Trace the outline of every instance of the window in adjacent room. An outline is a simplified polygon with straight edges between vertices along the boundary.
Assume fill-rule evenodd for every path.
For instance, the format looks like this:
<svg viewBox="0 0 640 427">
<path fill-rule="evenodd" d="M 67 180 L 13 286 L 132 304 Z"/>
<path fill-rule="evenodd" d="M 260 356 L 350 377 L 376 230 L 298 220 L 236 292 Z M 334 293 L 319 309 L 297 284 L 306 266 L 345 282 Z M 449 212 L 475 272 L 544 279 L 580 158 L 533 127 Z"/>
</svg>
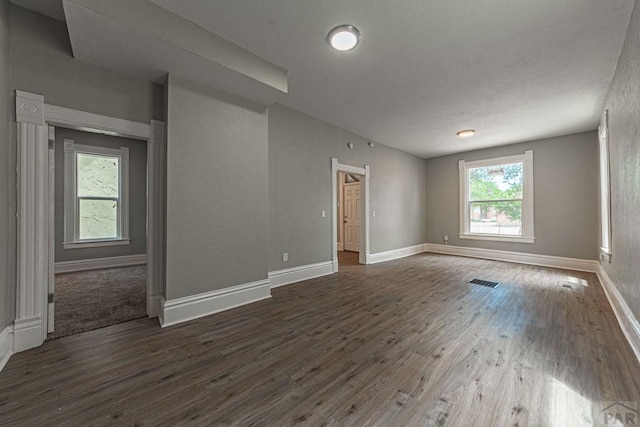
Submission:
<svg viewBox="0 0 640 427">
<path fill-rule="evenodd" d="M 73 140 L 64 140 L 65 194 L 65 248 L 129 244 L 128 219 L 128 168 L 129 154 L 127 146 L 116 149 L 75 144 Z"/>
<path fill-rule="evenodd" d="M 519 155 L 469 162 L 459 161 L 460 185 L 460 238 L 525 243 L 534 243 L 533 204 L 533 151 L 529 150 Z"/>
<path fill-rule="evenodd" d="M 600 190 L 601 248 L 601 252 L 606 259 L 610 261 L 611 253 L 611 225 L 610 216 L 611 208 L 610 185 L 609 153 L 608 132 L 608 111 L 605 111 L 603 115 L 599 129 L 599 154 Z"/>
</svg>

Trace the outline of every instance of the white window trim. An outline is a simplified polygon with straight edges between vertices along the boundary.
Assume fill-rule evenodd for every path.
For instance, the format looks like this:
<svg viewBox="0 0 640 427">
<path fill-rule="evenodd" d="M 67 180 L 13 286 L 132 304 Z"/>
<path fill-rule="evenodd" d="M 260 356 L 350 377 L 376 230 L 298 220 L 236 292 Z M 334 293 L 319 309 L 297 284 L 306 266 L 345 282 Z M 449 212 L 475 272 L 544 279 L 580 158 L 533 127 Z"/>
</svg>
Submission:
<svg viewBox="0 0 640 427">
<path fill-rule="evenodd" d="M 611 262 L 612 251 L 611 238 L 612 231 L 611 224 L 611 201 L 609 143 L 608 132 L 608 110 L 605 110 L 603 114 L 599 128 L 599 153 L 600 209 L 600 250 L 603 259 Z"/>
<path fill-rule="evenodd" d="M 64 139 L 64 240 L 63 245 L 64 249 L 71 249 L 123 245 L 130 244 L 129 231 L 129 147 L 121 147 L 117 149 L 76 144 L 73 140 Z M 119 172 L 120 178 L 118 220 L 117 238 L 107 239 L 80 240 L 78 227 L 77 180 L 77 170 L 76 165 L 77 153 L 81 153 L 114 156 L 119 157 Z"/>
<path fill-rule="evenodd" d="M 459 238 L 464 239 L 496 241 L 501 242 L 524 243 L 532 244 L 535 243 L 534 231 L 534 200 L 533 196 L 534 192 L 533 171 L 533 150 L 527 150 L 524 154 L 473 161 L 459 160 L 460 227 Z M 522 236 L 513 236 L 486 234 L 480 234 L 470 233 L 469 212 L 468 206 L 469 190 L 468 186 L 469 178 L 469 169 L 474 168 L 505 164 L 516 163 L 523 162 L 524 185 L 523 190 L 522 213 Z"/>
</svg>

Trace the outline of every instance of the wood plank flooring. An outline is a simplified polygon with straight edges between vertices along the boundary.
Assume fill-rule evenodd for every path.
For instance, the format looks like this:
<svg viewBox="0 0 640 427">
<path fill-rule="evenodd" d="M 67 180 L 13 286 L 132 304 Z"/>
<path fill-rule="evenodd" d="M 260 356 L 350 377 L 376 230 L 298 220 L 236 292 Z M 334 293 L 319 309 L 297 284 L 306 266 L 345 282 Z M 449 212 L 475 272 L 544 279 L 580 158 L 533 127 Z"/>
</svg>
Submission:
<svg viewBox="0 0 640 427">
<path fill-rule="evenodd" d="M 384 426 L 573 426 L 601 424 L 604 401 L 640 402 L 640 366 L 625 341 L 595 275 L 516 264 L 430 254 L 368 266 L 342 265 L 340 273 L 272 290 L 273 298 L 163 330 L 154 319 L 141 319 L 48 342 L 42 347 L 14 355 L 0 375 L 0 425 L 101 425 Z M 502 283 L 496 290 L 466 283 L 474 277 Z M 565 287 L 569 276 L 586 280 L 587 286 L 575 284 Z"/>
</svg>

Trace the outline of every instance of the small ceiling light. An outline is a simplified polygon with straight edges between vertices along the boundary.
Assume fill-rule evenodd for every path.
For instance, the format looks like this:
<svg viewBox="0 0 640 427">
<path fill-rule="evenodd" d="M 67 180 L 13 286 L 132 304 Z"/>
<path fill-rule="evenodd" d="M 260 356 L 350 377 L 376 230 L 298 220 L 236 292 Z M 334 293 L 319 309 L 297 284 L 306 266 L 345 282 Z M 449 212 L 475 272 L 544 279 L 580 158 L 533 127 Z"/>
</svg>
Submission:
<svg viewBox="0 0 640 427">
<path fill-rule="evenodd" d="M 349 143 L 348 141 L 347 146 L 349 149 L 353 149 L 354 148 L 354 144 L 350 142 Z"/>
<path fill-rule="evenodd" d="M 462 130 L 458 132 L 457 131 L 457 136 L 461 138 L 468 138 L 474 136 L 476 132 L 475 130 L 470 129 L 468 130 Z"/>
<path fill-rule="evenodd" d="M 360 38 L 360 33 L 358 29 L 351 25 L 341 25 L 332 29 L 328 34 L 328 41 L 332 48 L 338 51 L 349 51 L 353 49 L 358 45 Z"/>
<path fill-rule="evenodd" d="M 370 141 L 368 142 L 368 146 L 372 148 L 374 147 L 374 143 Z"/>
</svg>

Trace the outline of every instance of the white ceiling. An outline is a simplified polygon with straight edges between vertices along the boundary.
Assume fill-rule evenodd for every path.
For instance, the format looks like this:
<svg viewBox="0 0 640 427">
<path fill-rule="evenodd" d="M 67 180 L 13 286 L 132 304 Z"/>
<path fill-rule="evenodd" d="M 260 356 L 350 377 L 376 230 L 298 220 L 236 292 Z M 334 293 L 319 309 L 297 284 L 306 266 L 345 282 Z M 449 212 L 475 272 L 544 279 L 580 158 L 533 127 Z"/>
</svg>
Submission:
<svg viewBox="0 0 640 427">
<path fill-rule="evenodd" d="M 621 49 L 634 0 L 409 0 L 352 0 L 339 2 L 328 0 L 150 0 L 289 71 L 289 91 L 280 103 L 379 142 L 425 157 L 432 157 L 452 153 L 595 129 L 598 122 Z M 353 24 L 361 30 L 362 42 L 354 52 L 344 53 L 333 52 L 326 42 L 327 31 L 341 23 Z M 16 3 L 47 13 L 40 5 L 52 0 L 12 0 Z M 459 140 L 454 132 L 474 127 L 479 133 L 471 139 Z"/>
</svg>

